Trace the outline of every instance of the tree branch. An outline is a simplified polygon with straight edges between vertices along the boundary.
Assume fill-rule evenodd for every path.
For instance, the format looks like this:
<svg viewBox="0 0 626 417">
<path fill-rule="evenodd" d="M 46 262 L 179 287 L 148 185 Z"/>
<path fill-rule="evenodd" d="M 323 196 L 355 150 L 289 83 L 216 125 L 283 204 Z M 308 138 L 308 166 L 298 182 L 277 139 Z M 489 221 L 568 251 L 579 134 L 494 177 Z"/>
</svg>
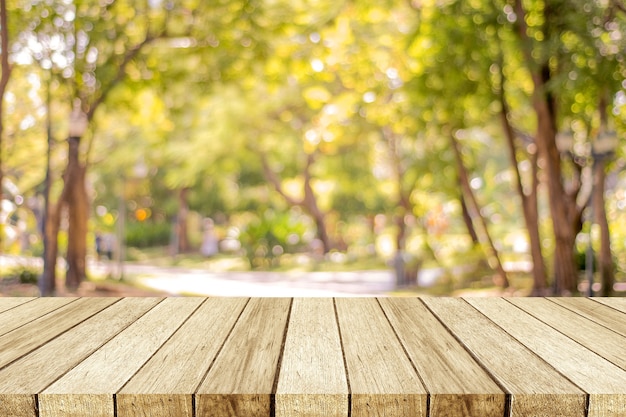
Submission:
<svg viewBox="0 0 626 417">
<path fill-rule="evenodd" d="M 295 206 L 299 206 L 303 205 L 304 201 L 299 201 L 287 194 L 284 190 L 280 179 L 274 170 L 270 166 L 266 154 L 262 152 L 259 152 L 263 168 L 263 172 L 266 179 L 283 198 L 291 205 Z"/>
<path fill-rule="evenodd" d="M 123 80 L 126 74 L 126 69 L 128 65 L 141 51 L 144 47 L 155 40 L 160 37 L 160 35 L 154 36 L 148 33 L 143 41 L 126 51 L 118 68 L 116 75 L 110 83 L 101 90 L 101 94 L 90 105 L 87 112 L 87 117 L 89 121 L 91 121 L 97 108 L 104 102 L 113 88 Z"/>
</svg>

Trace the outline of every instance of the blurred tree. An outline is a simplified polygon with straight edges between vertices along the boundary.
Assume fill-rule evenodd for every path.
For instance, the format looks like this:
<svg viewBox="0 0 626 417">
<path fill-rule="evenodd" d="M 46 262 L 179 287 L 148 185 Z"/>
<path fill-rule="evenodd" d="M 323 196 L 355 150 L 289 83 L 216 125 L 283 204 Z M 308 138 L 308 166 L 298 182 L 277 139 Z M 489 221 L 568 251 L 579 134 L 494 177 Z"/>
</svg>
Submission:
<svg viewBox="0 0 626 417">
<path fill-rule="evenodd" d="M 0 57 L 0 67 L 1 71 L 0 78 L 0 205 L 3 200 L 3 191 L 2 187 L 4 174 L 3 155 L 2 153 L 4 132 L 4 120 L 5 116 L 4 107 L 5 94 L 11 73 L 11 67 L 9 63 L 9 33 L 6 0 L 0 0 Z M 4 231 L 4 225 L 0 223 L 0 255 L 2 252 L 2 246 Z"/>
<path fill-rule="evenodd" d="M 87 122 L 93 120 L 96 111 L 112 91 L 125 77 L 128 66 L 144 47 L 155 39 L 165 34 L 165 23 L 160 8 L 153 7 L 147 2 L 140 5 L 121 2 L 108 2 L 104 8 L 88 3 L 69 4 L 62 14 L 64 21 L 61 26 L 64 31 L 67 48 L 72 51 L 68 72 L 73 82 L 75 101 L 78 105 L 76 111 L 84 112 Z M 68 161 L 64 176 L 64 189 L 60 200 L 67 205 L 69 216 L 66 287 L 71 290 L 76 289 L 85 276 L 86 247 L 89 206 L 85 185 L 85 178 L 88 162 L 81 153 L 82 131 L 74 135 L 70 132 L 68 143 Z M 59 13 L 59 6 L 54 10 Z"/>
<path fill-rule="evenodd" d="M 556 139 L 558 131 L 571 128 L 563 125 L 568 116 L 582 118 L 589 127 L 598 102 L 602 102 L 607 90 L 611 98 L 620 87 L 624 76 L 623 60 L 619 52 L 623 49 L 623 36 L 612 36 L 626 29 L 624 19 L 617 15 L 618 3 L 605 4 L 598 2 L 582 2 L 574 8 L 570 2 L 552 1 L 545 4 L 525 4 L 520 0 L 516 0 L 513 6 L 503 7 L 508 20 L 514 24 L 519 41 L 519 51 L 524 57 L 524 62 L 532 83 L 531 100 L 536 119 L 535 141 L 540 157 L 544 162 L 555 243 L 554 262 L 553 266 L 555 291 L 559 293 L 573 293 L 577 291 L 577 276 L 574 259 L 574 246 L 576 234 L 580 231 L 583 204 L 577 202 L 582 189 L 577 168 L 570 187 L 566 187 L 564 170 Z"/>
<path fill-rule="evenodd" d="M 467 153 L 461 150 L 457 136 L 478 143 L 481 135 L 470 132 L 477 127 L 486 135 L 490 125 L 484 109 L 490 109 L 493 96 L 490 86 L 490 74 L 489 69 L 492 59 L 493 44 L 488 42 L 488 35 L 493 29 L 493 22 L 484 21 L 493 10 L 488 2 L 467 3 L 452 1 L 441 5 L 427 4 L 412 4 L 418 20 L 415 24 L 415 29 L 407 40 L 409 44 L 409 67 L 414 77 L 409 82 L 412 101 L 417 109 L 416 116 L 439 142 L 452 145 L 439 152 L 452 151 L 452 159 L 445 157 L 439 159 L 455 167 L 458 183 L 453 183 L 457 189 L 450 195 L 461 196 L 460 206 L 467 209 L 466 223 L 470 237 L 474 231 L 489 262 L 496 270 L 499 284 L 504 287 L 508 286 L 508 278 L 500 259 L 498 245 L 493 238 L 485 215 L 486 211 L 480 206 L 475 190 L 470 185 L 471 178 Z"/>
<path fill-rule="evenodd" d="M 515 174 L 515 187 L 520 196 L 534 263 L 534 293 L 545 293 L 547 284 L 538 228 L 537 189 L 541 171 L 549 189 L 548 198 L 555 242 L 553 262 L 554 284 L 557 293 L 575 292 L 577 274 L 574 268 L 573 253 L 574 238 L 580 229 L 584 197 L 581 193 L 581 158 L 573 158 L 569 167 L 564 167 L 554 139 L 561 123 L 567 120 L 582 120 L 583 124 L 591 128 L 599 92 L 605 89 L 614 92 L 619 88 L 621 65 L 615 54 L 619 36 L 611 36 L 619 31 L 616 14 L 597 2 L 581 2 L 579 9 L 558 0 L 546 3 L 498 2 L 468 2 L 450 1 L 436 6 L 429 4 L 416 5 L 416 10 L 421 18 L 410 48 L 419 93 L 429 92 L 437 101 L 421 96 L 426 103 L 431 103 L 439 123 L 455 120 L 457 127 L 494 124 L 496 114 L 500 113 Z M 528 178 L 522 178 L 519 171 L 520 159 L 526 153 L 526 159 L 533 167 Z M 526 152 L 521 150 L 516 138 L 522 139 Z M 524 133 L 535 129 L 537 134 Z M 574 152 L 563 154 L 572 158 Z"/>
</svg>

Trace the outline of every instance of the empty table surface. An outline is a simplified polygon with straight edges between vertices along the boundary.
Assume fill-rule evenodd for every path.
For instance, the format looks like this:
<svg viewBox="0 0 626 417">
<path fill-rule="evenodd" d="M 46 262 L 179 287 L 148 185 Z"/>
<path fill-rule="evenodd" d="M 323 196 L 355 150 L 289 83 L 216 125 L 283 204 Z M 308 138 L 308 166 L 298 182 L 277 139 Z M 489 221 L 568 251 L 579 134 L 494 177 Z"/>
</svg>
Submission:
<svg viewBox="0 0 626 417">
<path fill-rule="evenodd" d="M 626 416 L 626 299 L 612 298 L 188 298 L 0 298 L 0 416 L 38 417 L 239 416 L 351 416 L 496 417 L 519 416 Z"/>
</svg>

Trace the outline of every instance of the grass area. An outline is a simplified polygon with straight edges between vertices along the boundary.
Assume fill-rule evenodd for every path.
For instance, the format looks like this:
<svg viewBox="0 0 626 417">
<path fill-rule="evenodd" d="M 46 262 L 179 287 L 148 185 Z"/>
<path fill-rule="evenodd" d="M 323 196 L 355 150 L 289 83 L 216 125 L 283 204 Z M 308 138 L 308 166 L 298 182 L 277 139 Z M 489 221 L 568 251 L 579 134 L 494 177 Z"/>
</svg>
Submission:
<svg viewBox="0 0 626 417">
<path fill-rule="evenodd" d="M 396 290 L 390 295 L 407 296 L 457 296 L 490 295 L 525 296 L 531 293 L 532 278 L 528 272 L 508 272 L 511 288 L 504 290 L 495 285 L 494 272 L 483 263 L 468 259 L 459 259 L 451 265 L 464 263 L 463 267 L 438 268 L 434 263 L 427 263 L 421 267 L 428 269 L 429 275 L 435 271 L 437 276 L 430 285 L 416 286 Z M 320 260 L 308 254 L 287 254 L 267 262 L 261 270 L 277 272 L 351 272 L 367 270 L 390 270 L 393 266 L 387 261 L 376 256 L 364 257 L 353 257 L 340 253 L 332 253 Z M 230 254 L 222 254 L 209 258 L 204 257 L 199 254 L 169 255 L 166 248 L 128 249 L 128 262 L 160 268 L 184 268 L 212 272 L 245 271 L 252 270 L 246 258 Z M 38 296 L 37 280 L 41 272 L 41 263 L 39 258 L 22 258 L 16 257 L 0 266 L 0 294 L 7 296 Z M 85 290 L 90 295 L 136 294 L 149 294 L 152 290 L 142 286 L 136 278 L 127 273 L 123 282 L 113 279 L 116 275 L 117 264 L 113 262 L 103 262 L 95 264 L 90 263 Z M 626 296 L 626 283 L 622 275 L 617 277 L 615 296 Z M 61 282 L 64 275 L 63 268 L 59 265 L 58 276 Z M 581 273 L 580 282 L 585 281 Z M 595 282 L 599 282 L 599 276 L 596 276 Z"/>
<path fill-rule="evenodd" d="M 196 253 L 170 255 L 166 247 L 144 249 L 128 248 L 127 253 L 129 262 L 164 267 L 179 267 L 203 269 L 210 271 L 248 271 L 254 269 L 266 271 L 286 272 L 293 271 L 305 272 L 326 271 L 338 271 L 378 270 L 390 268 L 386 261 L 378 257 L 373 256 L 365 257 L 352 257 L 338 252 L 330 254 L 322 259 L 317 259 L 307 254 L 287 254 L 271 259 L 266 259 L 261 268 L 251 268 L 249 261 L 243 256 L 231 254 L 220 254 L 208 258 Z"/>
</svg>

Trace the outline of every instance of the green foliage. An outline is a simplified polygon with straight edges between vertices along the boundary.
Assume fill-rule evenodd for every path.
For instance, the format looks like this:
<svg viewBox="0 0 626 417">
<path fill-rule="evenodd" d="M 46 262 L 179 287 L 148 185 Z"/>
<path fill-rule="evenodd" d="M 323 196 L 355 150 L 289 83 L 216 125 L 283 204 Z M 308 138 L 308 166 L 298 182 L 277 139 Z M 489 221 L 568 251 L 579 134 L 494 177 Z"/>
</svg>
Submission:
<svg viewBox="0 0 626 417">
<path fill-rule="evenodd" d="M 307 245 L 307 232 L 311 229 L 300 213 L 294 212 L 277 212 L 273 210 L 266 210 L 259 216 L 255 216 L 249 220 L 246 227 L 240 232 L 239 240 L 252 267 L 268 268 L 272 261 L 284 253 L 292 253 Z"/>
<path fill-rule="evenodd" d="M 17 265 L 6 271 L 2 271 L 3 278 L 8 279 L 16 280 L 23 284 L 38 284 L 38 279 L 41 273 L 41 269 L 37 266 L 27 263 L 21 263 L 23 264 Z"/>
<path fill-rule="evenodd" d="M 165 246 L 170 242 L 171 232 L 171 224 L 162 222 L 161 223 L 143 222 L 128 222 L 126 226 L 125 234 L 126 244 L 131 247 L 144 248 L 160 246 Z"/>
<path fill-rule="evenodd" d="M 289 205 L 302 200 L 304 179 L 310 178 L 316 204 L 338 224 L 359 217 L 416 215 L 411 234 L 425 235 L 424 220 L 435 207 L 458 205 L 459 187 L 448 135 L 456 134 L 464 148 L 463 159 L 477 185 L 476 192 L 498 242 L 524 226 L 510 173 L 499 113 L 501 92 L 510 105 L 510 122 L 527 142 L 537 128 L 532 109 L 533 81 L 528 70 L 546 64 L 551 76 L 545 92 L 553 96 L 558 128 L 573 127 L 578 147 L 585 151 L 599 126 L 598 105 L 603 92 L 609 99 L 609 123 L 623 133 L 626 108 L 624 96 L 626 24 L 611 2 L 579 1 L 523 2 L 531 42 L 522 46 L 517 37 L 520 21 L 509 1 L 461 0 L 393 2 L 287 1 L 174 0 L 170 1 L 19 1 L 9 4 L 14 70 L 6 102 L 3 169 L 25 196 L 39 192 L 45 171 L 46 115 L 51 114 L 53 142 L 52 165 L 55 182 L 52 195 L 57 198 L 66 157 L 67 116 L 73 96 L 82 98 L 85 111 L 98 107 L 83 145 L 95 210 L 101 205 L 110 216 L 93 222 L 100 229 L 114 230 L 120 204 L 126 204 L 128 245 L 142 247 L 168 244 L 172 230 L 166 220 L 177 214 L 179 189 L 189 189 L 189 208 L 203 216 L 248 218 L 239 239 L 256 267 L 273 261 L 276 253 L 298 251 L 313 230 L 307 217 L 289 211 Z M 448 212 L 455 234 L 463 228 L 459 210 Z M 141 224 L 133 220 L 136 208 L 149 210 L 151 217 Z M 553 251 L 554 238 L 542 230 L 547 252 Z M 519 148 L 520 167 L 531 163 L 523 147 Z M 269 182 L 262 156 L 276 176 L 276 183 Z M 45 107 L 45 95 L 51 91 L 51 110 Z M 540 204 L 540 215 L 546 219 L 545 204 Z M 398 208 L 409 201 L 408 214 Z M 62 249 L 68 239 L 62 232 Z"/>
</svg>

